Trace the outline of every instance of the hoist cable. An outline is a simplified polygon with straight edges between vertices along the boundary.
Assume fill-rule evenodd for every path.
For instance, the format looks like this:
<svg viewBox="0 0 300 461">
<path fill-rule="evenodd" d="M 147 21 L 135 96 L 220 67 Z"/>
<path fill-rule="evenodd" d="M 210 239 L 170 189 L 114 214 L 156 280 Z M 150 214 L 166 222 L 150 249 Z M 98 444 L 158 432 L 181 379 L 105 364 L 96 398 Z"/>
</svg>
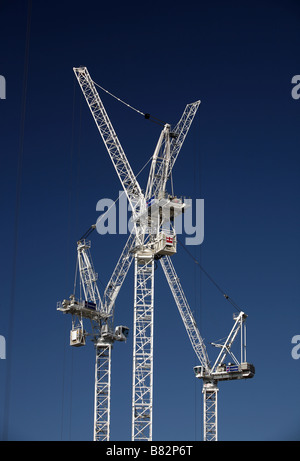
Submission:
<svg viewBox="0 0 300 461">
<path fill-rule="evenodd" d="M 145 117 L 149 114 L 146 114 L 135 108 L 121 99 L 114 95 L 110 92 L 98 84 L 94 81 L 93 82 L 94 84 L 102 90 L 120 102 Z"/>
<path fill-rule="evenodd" d="M 177 236 L 177 240 L 187 253 L 194 261 L 199 267 L 201 270 L 206 276 L 220 292 L 225 298 L 227 300 L 237 309 L 241 312 L 241 310 L 239 307 L 232 299 L 217 283 L 213 278 L 203 267 L 200 263 L 189 251 L 181 241 L 180 241 Z"/>
<path fill-rule="evenodd" d="M 134 107 L 128 103 L 124 101 L 115 95 L 110 92 L 94 81 L 92 82 L 103 91 L 105 92 L 115 99 L 136 112 L 141 115 L 146 119 L 163 126 L 166 124 L 165 122 L 157 118 L 152 116 L 148 113 L 145 113 Z"/>
</svg>

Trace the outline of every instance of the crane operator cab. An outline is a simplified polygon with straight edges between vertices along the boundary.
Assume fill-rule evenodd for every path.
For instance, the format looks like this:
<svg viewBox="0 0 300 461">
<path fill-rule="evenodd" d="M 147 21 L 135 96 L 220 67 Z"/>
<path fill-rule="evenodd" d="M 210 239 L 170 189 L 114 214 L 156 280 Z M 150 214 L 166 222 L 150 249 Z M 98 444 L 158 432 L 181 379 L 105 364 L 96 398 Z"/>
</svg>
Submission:
<svg viewBox="0 0 300 461">
<path fill-rule="evenodd" d="M 172 255 L 176 253 L 176 235 L 171 233 L 167 234 L 166 232 L 160 232 L 158 236 L 154 245 L 155 256 L 156 255 L 162 256 L 165 255 Z"/>
<path fill-rule="evenodd" d="M 85 338 L 86 334 L 84 330 L 80 327 L 79 328 L 75 328 L 70 331 L 70 345 L 73 346 L 77 347 L 84 346 L 86 343 Z"/>
</svg>

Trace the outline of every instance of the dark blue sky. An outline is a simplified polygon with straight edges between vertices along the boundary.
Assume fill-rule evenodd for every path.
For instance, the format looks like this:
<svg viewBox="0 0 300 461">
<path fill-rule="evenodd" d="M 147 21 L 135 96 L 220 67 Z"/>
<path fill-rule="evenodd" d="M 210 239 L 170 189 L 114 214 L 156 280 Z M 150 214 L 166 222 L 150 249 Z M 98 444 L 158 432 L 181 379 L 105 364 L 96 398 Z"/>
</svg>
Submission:
<svg viewBox="0 0 300 461">
<path fill-rule="evenodd" d="M 292 336 L 300 334 L 299 293 L 300 101 L 291 98 L 292 77 L 300 73 L 300 7 L 297 1 L 221 2 L 117 2 L 110 5 L 92 1 L 83 6 L 82 2 L 32 2 L 25 118 L 22 126 L 22 101 L 28 1 L 0 1 L 0 74 L 6 78 L 6 100 L 0 100 L 2 256 L 1 272 L 0 331 L 7 341 L 7 359 L 0 361 L 0 430 L 8 422 L 8 439 L 13 440 L 88 440 L 92 439 L 94 368 L 93 344 L 74 350 L 67 345 L 72 320 L 56 312 L 56 303 L 72 293 L 76 258 L 76 241 L 97 218 L 96 202 L 103 197 L 117 199 L 121 186 L 73 74 L 72 67 L 86 65 L 95 81 L 137 108 L 172 124 L 177 122 L 186 104 L 201 99 L 200 108 L 174 168 L 174 185 L 176 194 L 205 200 L 205 235 L 203 245 L 188 248 L 220 285 L 248 315 L 248 360 L 257 367 L 254 380 L 219 384 L 219 440 L 300 440 L 300 361 L 291 358 Z M 193 367 L 197 362 L 160 266 L 156 271 L 155 290 L 154 391 L 153 440 L 202 440 L 202 384 L 193 377 Z M 113 349 L 111 440 L 129 440 L 131 423 L 133 272 L 131 268 L 118 299 L 114 321 L 132 328 L 127 344 L 116 344 Z M 232 308 L 180 247 L 173 260 L 206 344 L 227 335 L 232 325 Z M 100 94 L 133 169 L 137 173 L 153 153 L 161 129 L 105 94 Z M 126 236 L 100 236 L 94 232 L 92 243 L 94 264 L 101 280 L 106 284 L 126 240 Z M 16 195 L 20 151 L 22 155 L 17 255 L 14 260 Z M 148 169 L 139 177 L 143 188 L 146 184 Z M 212 360 L 217 352 L 207 347 Z"/>
</svg>

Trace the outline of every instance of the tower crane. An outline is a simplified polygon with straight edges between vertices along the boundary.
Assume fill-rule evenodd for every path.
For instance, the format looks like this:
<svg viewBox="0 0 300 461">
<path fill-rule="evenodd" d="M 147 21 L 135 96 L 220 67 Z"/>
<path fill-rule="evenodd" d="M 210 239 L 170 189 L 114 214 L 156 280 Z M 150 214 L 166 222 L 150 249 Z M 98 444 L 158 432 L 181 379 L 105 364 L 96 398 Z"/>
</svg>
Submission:
<svg viewBox="0 0 300 461">
<path fill-rule="evenodd" d="M 211 365 L 206 348 L 202 339 L 196 322 L 184 293 L 179 279 L 177 275 L 173 264 L 169 256 L 165 256 L 160 261 L 172 293 L 195 353 L 201 365 L 195 366 L 194 371 L 196 377 L 203 380 L 203 439 L 206 441 L 218 441 L 218 435 L 217 401 L 218 391 L 218 381 L 225 381 L 251 378 L 255 375 L 255 370 L 254 366 L 246 361 L 246 322 L 247 315 L 242 311 L 233 316 L 235 322 L 228 336 L 223 344 L 211 344 L 221 349 L 213 365 Z M 231 350 L 233 343 L 240 331 L 240 360 L 237 359 Z M 225 359 L 228 354 L 232 357 L 234 363 L 224 363 Z"/>
<path fill-rule="evenodd" d="M 84 329 L 83 319 L 90 319 L 92 341 L 94 342 L 96 354 L 95 367 L 94 421 L 94 428 L 93 441 L 109 441 L 110 433 L 110 404 L 111 382 L 111 353 L 114 341 L 126 341 L 129 330 L 126 326 L 118 326 L 113 331 L 113 303 L 109 303 L 108 299 L 115 299 L 116 296 L 113 290 L 107 287 L 106 292 L 110 291 L 111 297 L 106 296 L 105 301 L 102 302 L 97 284 L 97 280 L 98 276 L 94 269 L 90 252 L 91 242 L 82 237 L 77 243 L 77 265 L 80 277 L 80 284 L 83 294 L 83 298 L 76 299 L 74 292 L 67 301 L 67 299 L 57 303 L 57 309 L 65 314 L 72 314 L 72 328 L 70 334 L 70 345 L 77 347 L 86 345 L 86 337 L 88 334 Z M 93 224 L 86 236 L 90 234 L 95 227 Z"/>
<path fill-rule="evenodd" d="M 246 378 L 254 375 L 253 366 L 244 361 L 235 364 L 236 368 L 225 368 L 220 359 L 224 361 L 238 332 L 244 324 L 246 316 L 243 312 L 236 317 L 234 328 L 225 344 L 217 346 L 222 347 L 217 362 L 211 367 L 205 347 L 170 258 L 177 251 L 176 232 L 171 224 L 175 218 L 183 213 L 186 206 L 182 199 L 168 193 L 166 187 L 176 160 L 198 109 L 200 100 L 187 105 L 177 125 L 172 130 L 170 124 L 164 124 L 153 155 L 145 194 L 141 189 L 117 136 L 92 79 L 86 67 L 73 68 L 73 69 L 89 108 L 131 207 L 133 228 L 105 291 L 101 311 L 108 319 L 117 296 L 131 264 L 134 260 L 134 309 L 133 354 L 132 405 L 132 441 L 152 440 L 153 375 L 154 287 L 154 262 L 159 259 L 193 347 L 201 365 L 195 368 L 196 377 L 203 379 L 205 426 L 204 439 L 217 439 L 217 382 L 221 380 Z M 150 114 L 143 114 L 146 118 L 150 118 Z"/>
</svg>

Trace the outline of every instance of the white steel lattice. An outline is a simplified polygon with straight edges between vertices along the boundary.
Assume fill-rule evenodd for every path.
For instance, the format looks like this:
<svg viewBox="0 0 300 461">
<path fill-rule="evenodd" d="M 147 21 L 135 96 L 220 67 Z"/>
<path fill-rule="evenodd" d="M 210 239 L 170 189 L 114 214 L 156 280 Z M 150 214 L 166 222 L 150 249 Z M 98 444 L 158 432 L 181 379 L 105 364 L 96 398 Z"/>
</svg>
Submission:
<svg viewBox="0 0 300 461">
<path fill-rule="evenodd" d="M 177 275 L 173 264 L 169 256 L 165 256 L 160 259 L 161 264 L 172 293 L 185 327 L 194 350 L 201 364 L 207 368 L 209 368 L 209 361 L 206 348 L 197 326 L 186 297 L 184 293 L 179 279 Z"/>
<path fill-rule="evenodd" d="M 90 301 L 95 303 L 97 307 L 97 311 L 101 309 L 101 300 L 97 284 L 98 275 L 95 271 L 93 265 L 92 259 L 90 253 L 90 249 L 91 245 L 89 241 L 82 240 L 77 243 L 78 262 L 83 291 L 84 291 L 84 297 L 86 301 Z"/>
<path fill-rule="evenodd" d="M 133 361 L 133 385 L 132 408 L 132 440 L 152 440 L 152 392 L 153 370 L 153 305 L 154 283 L 154 259 L 152 255 L 144 257 L 141 255 L 135 255 L 135 282 L 134 305 L 134 328 Z"/>
<path fill-rule="evenodd" d="M 94 425 L 94 441 L 109 441 L 110 433 L 110 404 L 111 358 L 111 344 L 100 346 L 96 345 L 95 381 Z"/>
<path fill-rule="evenodd" d="M 144 203 L 144 196 L 130 165 L 110 120 L 88 71 L 85 67 L 83 68 L 75 68 L 73 69 L 86 100 L 98 129 L 123 187 L 132 209 L 133 215 L 135 218 L 140 210 L 141 204 Z"/>
<path fill-rule="evenodd" d="M 202 392 L 203 392 L 204 417 L 204 441 L 218 441 L 217 424 L 217 398 L 218 390 L 217 386 L 212 383 L 204 383 Z"/>
<path fill-rule="evenodd" d="M 177 158 L 185 139 L 190 128 L 201 101 L 197 101 L 187 105 L 183 113 L 181 118 L 177 124 L 171 131 L 176 134 L 170 140 L 169 152 L 168 156 L 164 155 L 164 157 L 161 162 L 157 162 L 155 175 L 153 177 L 153 183 L 150 189 L 150 194 L 157 195 L 159 191 L 164 190 L 165 185 L 163 184 L 169 177 L 170 179 L 171 172 Z M 167 170 L 164 172 L 164 168 Z M 164 141 L 166 141 L 166 137 Z"/>
</svg>

